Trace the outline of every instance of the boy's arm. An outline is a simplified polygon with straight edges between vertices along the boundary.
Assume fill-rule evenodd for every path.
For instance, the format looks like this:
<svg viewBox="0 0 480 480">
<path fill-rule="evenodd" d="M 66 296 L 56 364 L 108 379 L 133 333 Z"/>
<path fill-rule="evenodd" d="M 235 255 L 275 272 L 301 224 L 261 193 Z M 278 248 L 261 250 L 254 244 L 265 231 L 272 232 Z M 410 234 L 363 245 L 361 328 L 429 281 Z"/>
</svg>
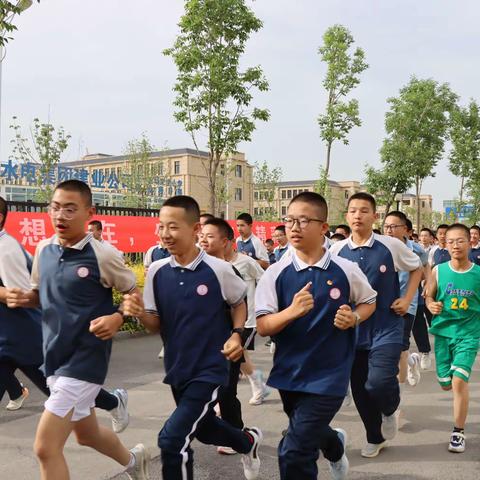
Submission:
<svg viewBox="0 0 480 480">
<path fill-rule="evenodd" d="M 438 287 L 437 278 L 438 272 L 438 268 L 434 267 L 427 281 L 426 289 L 425 304 L 429 311 L 434 315 L 440 314 L 443 309 L 443 303 L 436 301 L 436 296 Z"/>
<path fill-rule="evenodd" d="M 12 288 L 10 289 L 6 289 L 6 303 L 9 308 L 38 308 L 40 305 L 38 290 L 23 290 L 19 288 Z"/>
<path fill-rule="evenodd" d="M 395 300 L 392 304 L 391 307 L 396 313 L 403 316 L 407 313 L 411 303 L 414 297 L 417 293 L 419 284 L 420 284 L 423 274 L 423 269 L 424 268 L 420 267 L 410 272 L 409 278 L 406 291 L 404 296 Z"/>
<path fill-rule="evenodd" d="M 145 306 L 140 291 L 130 294 L 124 295 L 124 299 L 122 306 L 124 315 L 129 316 L 136 317 L 149 332 L 154 333 L 160 332 L 160 318 L 157 312 L 149 311 L 145 310 Z"/>
<path fill-rule="evenodd" d="M 312 286 L 312 282 L 308 282 L 301 290 L 294 295 L 291 305 L 280 312 L 263 315 L 259 315 L 257 318 L 257 330 L 260 335 L 265 336 L 269 336 L 276 335 L 292 322 L 297 319 L 309 313 L 314 308 L 314 300 L 310 290 Z"/>
<path fill-rule="evenodd" d="M 234 362 L 240 359 L 243 353 L 242 338 L 241 334 L 234 331 L 230 337 L 224 345 L 222 352 L 228 360 L 234 361 Z M 247 307 L 245 299 L 238 304 L 231 307 L 231 315 L 234 329 L 243 329 L 247 318 Z"/>
</svg>

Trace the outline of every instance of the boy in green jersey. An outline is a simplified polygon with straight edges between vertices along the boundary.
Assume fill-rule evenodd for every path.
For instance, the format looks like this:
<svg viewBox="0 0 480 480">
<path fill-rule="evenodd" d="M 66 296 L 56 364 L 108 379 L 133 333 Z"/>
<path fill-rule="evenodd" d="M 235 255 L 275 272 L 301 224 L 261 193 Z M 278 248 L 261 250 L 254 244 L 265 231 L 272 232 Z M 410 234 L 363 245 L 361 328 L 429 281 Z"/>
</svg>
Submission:
<svg viewBox="0 0 480 480">
<path fill-rule="evenodd" d="M 469 260 L 469 230 L 464 224 L 454 224 L 448 227 L 446 234 L 446 244 L 451 257 L 450 261 L 434 266 L 427 289 L 426 304 L 433 316 L 430 332 L 435 335 L 435 349 L 437 378 L 443 390 L 453 390 L 454 428 L 450 438 L 449 451 L 463 453 L 465 449 L 464 427 L 468 411 L 469 395 L 468 382 L 478 349 L 480 334 L 480 267 Z"/>
</svg>

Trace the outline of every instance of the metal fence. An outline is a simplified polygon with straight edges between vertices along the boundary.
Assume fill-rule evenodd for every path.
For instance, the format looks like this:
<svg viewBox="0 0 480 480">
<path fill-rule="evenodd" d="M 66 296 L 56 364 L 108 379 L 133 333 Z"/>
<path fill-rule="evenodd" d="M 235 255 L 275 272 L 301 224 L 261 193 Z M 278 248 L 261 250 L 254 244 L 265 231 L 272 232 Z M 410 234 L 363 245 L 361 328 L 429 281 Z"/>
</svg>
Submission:
<svg viewBox="0 0 480 480">
<path fill-rule="evenodd" d="M 159 210 L 157 209 L 137 208 L 97 205 L 95 205 L 97 214 L 101 215 L 136 216 L 153 217 L 158 216 Z M 46 203 L 40 203 L 28 201 L 25 202 L 21 201 L 7 201 L 9 211 L 16 212 L 46 212 L 48 204 Z"/>
</svg>

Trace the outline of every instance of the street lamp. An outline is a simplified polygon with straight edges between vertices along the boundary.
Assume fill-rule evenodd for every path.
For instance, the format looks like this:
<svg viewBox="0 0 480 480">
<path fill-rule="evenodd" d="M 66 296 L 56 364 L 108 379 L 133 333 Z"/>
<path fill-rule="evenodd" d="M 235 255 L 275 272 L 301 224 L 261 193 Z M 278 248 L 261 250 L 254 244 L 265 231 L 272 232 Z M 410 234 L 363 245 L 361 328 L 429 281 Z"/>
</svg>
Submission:
<svg viewBox="0 0 480 480">
<path fill-rule="evenodd" d="M 3 60 L 6 54 L 6 48 L 2 45 L 0 45 L 0 159 L 1 157 L 1 122 L 2 92 L 2 70 Z M 31 7 L 33 2 L 32 0 L 18 0 L 16 5 L 21 13 Z M 13 13 L 6 17 L 4 21 L 7 23 L 11 23 L 16 13 Z M 0 34 L 3 37 L 5 33 L 4 29 Z"/>
</svg>

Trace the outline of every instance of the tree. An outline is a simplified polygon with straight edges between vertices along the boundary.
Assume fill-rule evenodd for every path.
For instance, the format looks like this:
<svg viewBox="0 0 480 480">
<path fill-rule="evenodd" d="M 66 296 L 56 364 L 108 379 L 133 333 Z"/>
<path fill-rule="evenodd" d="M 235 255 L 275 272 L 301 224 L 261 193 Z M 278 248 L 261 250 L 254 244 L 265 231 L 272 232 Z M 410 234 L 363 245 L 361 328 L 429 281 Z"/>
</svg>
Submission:
<svg viewBox="0 0 480 480">
<path fill-rule="evenodd" d="M 420 195 L 423 182 L 427 177 L 435 175 L 434 169 L 443 154 L 445 141 L 448 135 L 449 115 L 456 103 L 457 95 L 452 92 L 448 84 L 441 84 L 431 79 L 423 80 L 412 77 L 409 83 L 401 89 L 398 97 L 389 98 L 390 109 L 386 114 L 386 119 L 385 123 L 387 134 L 384 146 L 388 151 L 390 156 L 401 159 L 405 169 L 413 176 L 417 203 L 416 224 L 420 228 Z"/>
<path fill-rule="evenodd" d="M 260 220 L 267 221 L 274 221 L 279 219 L 280 214 L 275 205 L 276 196 L 278 184 L 281 180 L 283 174 L 281 167 L 270 168 L 267 162 L 265 161 L 261 163 L 256 162 L 254 168 L 254 188 L 257 193 L 258 191 L 258 199 L 262 206 L 260 211 L 261 213 L 256 217 Z"/>
<path fill-rule="evenodd" d="M 13 2 L 6 0 L 0 0 L 0 50 L 5 47 L 9 40 L 12 40 L 12 36 L 7 36 L 17 30 L 17 27 L 12 22 L 15 15 L 18 15 L 31 6 L 32 2 L 31 0 L 20 0 Z M 38 4 L 41 0 L 37 0 Z"/>
<path fill-rule="evenodd" d="M 164 54 L 172 57 L 178 69 L 178 73 L 174 89 L 176 93 L 174 118 L 184 125 L 186 131 L 190 134 L 195 147 L 199 152 L 199 141 L 202 136 L 207 139 L 208 158 L 202 162 L 207 177 L 210 194 L 209 210 L 217 215 L 217 197 L 219 190 L 216 185 L 219 177 L 218 169 L 221 161 L 236 151 L 240 141 L 250 141 L 257 121 L 267 121 L 270 117 L 267 109 L 249 108 L 253 98 L 253 90 L 268 91 L 268 84 L 259 65 L 241 70 L 240 61 L 250 35 L 260 30 L 263 24 L 245 4 L 244 0 L 186 0 L 185 12 L 180 21 L 180 32 L 172 48 L 166 49 Z"/>
<path fill-rule="evenodd" d="M 476 189 L 477 183 L 474 178 L 480 167 L 480 114 L 478 104 L 472 99 L 466 108 L 458 107 L 452 111 L 451 119 L 450 138 L 452 145 L 449 157 L 450 161 L 449 166 L 451 172 L 460 178 L 460 184 L 458 205 L 455 211 L 460 211 L 465 205 L 464 197 L 467 190 L 471 190 L 471 184 Z"/>
<path fill-rule="evenodd" d="M 365 60 L 365 54 L 361 48 L 356 48 L 353 54 L 349 51 L 355 41 L 347 28 L 341 25 L 335 25 L 327 29 L 323 36 L 323 44 L 318 50 L 322 59 L 327 65 L 327 72 L 323 84 L 328 96 L 325 114 L 321 114 L 318 118 L 321 139 L 326 143 L 325 177 L 328 181 L 330 166 L 332 145 L 337 139 L 348 145 L 348 134 L 353 127 L 362 125 L 359 115 L 359 105 L 357 99 L 345 100 L 347 96 L 360 82 L 360 74 L 369 67 Z"/>
<path fill-rule="evenodd" d="M 56 128 L 49 122 L 42 124 L 38 118 L 34 118 L 33 125 L 30 129 L 30 133 L 31 141 L 22 135 L 21 127 L 17 122 L 17 117 L 13 117 L 13 123 L 9 126 L 14 132 L 14 137 L 11 141 L 13 147 L 12 154 L 15 160 L 20 164 L 33 163 L 37 166 L 34 176 L 36 185 L 38 188 L 36 196 L 37 200 L 43 202 L 49 202 L 53 191 L 52 185 L 55 183 L 55 169 L 60 162 L 61 156 L 67 148 L 71 135 L 65 133 L 63 126 Z"/>
<path fill-rule="evenodd" d="M 159 202 L 155 202 L 155 198 L 159 197 L 161 192 L 169 186 L 170 170 L 170 166 L 162 159 L 156 159 L 152 162 L 152 154 L 155 149 L 144 132 L 140 138 L 131 140 L 127 143 L 125 150 L 126 159 L 119 179 L 125 190 L 125 204 L 130 207 L 139 208 L 153 208 L 159 206 Z"/>
</svg>

